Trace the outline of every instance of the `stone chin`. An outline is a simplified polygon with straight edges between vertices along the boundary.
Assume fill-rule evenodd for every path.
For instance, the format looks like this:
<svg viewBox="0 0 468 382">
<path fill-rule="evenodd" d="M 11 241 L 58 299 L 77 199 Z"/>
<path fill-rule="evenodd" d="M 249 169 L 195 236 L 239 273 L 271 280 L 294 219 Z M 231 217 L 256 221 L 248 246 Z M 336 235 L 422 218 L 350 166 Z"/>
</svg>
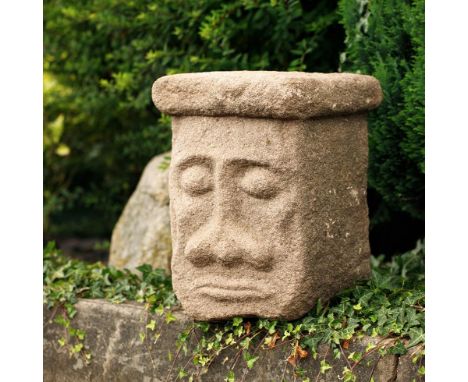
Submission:
<svg viewBox="0 0 468 382">
<path fill-rule="evenodd" d="M 216 292 L 212 291 L 210 296 L 201 294 L 195 298 L 184 299 L 181 294 L 176 292 L 180 299 L 185 311 L 196 320 L 205 321 L 211 321 L 224 320 L 235 317 L 252 317 L 287 320 L 292 320 L 302 317 L 313 305 L 312 301 L 307 307 L 298 303 L 297 297 L 282 298 L 275 296 L 271 296 L 267 298 L 259 298 L 258 296 L 246 294 L 241 294 L 236 291 L 224 291 L 224 295 L 217 296 Z"/>
<path fill-rule="evenodd" d="M 209 273 L 210 277 L 204 277 L 195 272 L 183 273 L 175 271 L 173 281 L 174 290 L 185 311 L 195 319 L 209 321 L 227 319 L 239 316 L 289 320 L 296 319 L 304 315 L 314 304 L 314 298 L 311 294 L 313 290 L 311 285 L 306 285 L 305 279 L 300 272 L 292 272 L 284 265 L 264 274 L 262 272 L 245 270 L 244 276 L 229 277 L 228 272 L 223 275 Z"/>
</svg>

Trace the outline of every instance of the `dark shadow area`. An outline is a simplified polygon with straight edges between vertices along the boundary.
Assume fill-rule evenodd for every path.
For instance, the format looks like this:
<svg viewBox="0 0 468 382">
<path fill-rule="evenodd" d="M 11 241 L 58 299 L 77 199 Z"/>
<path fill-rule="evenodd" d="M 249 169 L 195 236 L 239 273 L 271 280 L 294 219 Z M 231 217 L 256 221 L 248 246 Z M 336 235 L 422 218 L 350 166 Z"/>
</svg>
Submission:
<svg viewBox="0 0 468 382">
<path fill-rule="evenodd" d="M 53 239 L 44 237 L 44 247 L 48 241 L 54 240 L 56 243 L 58 248 L 68 257 L 92 263 L 100 261 L 104 263 L 107 263 L 109 255 L 109 248 L 108 250 L 109 243 L 106 238 L 63 237 L 55 238 Z"/>
<path fill-rule="evenodd" d="M 369 236 L 371 249 L 371 253 L 375 256 L 383 254 L 389 259 L 394 255 L 403 253 L 415 248 L 416 242 L 425 237 L 425 220 L 417 219 L 404 212 L 391 210 L 383 201 L 381 197 L 372 189 L 368 189 L 368 197 L 369 215 L 371 222 Z"/>
</svg>

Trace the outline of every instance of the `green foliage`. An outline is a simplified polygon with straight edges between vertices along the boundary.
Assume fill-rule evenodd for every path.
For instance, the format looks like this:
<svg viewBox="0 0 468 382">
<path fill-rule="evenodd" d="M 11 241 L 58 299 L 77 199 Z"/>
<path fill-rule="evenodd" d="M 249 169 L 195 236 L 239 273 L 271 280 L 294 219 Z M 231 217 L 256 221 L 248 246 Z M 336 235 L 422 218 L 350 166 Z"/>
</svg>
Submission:
<svg viewBox="0 0 468 382">
<path fill-rule="evenodd" d="M 170 73 L 221 70 L 283 70 L 336 71 L 339 63 L 339 53 L 343 45 L 343 32 L 339 25 L 335 1 L 322 0 L 311 6 L 308 2 L 261 0 L 163 0 L 159 1 L 141 0 L 128 1 L 114 0 L 46 0 L 44 4 L 44 63 L 46 87 L 44 105 L 44 167 L 45 228 L 51 236 L 59 234 L 107 235 L 134 187 L 143 168 L 152 156 L 169 150 L 171 137 L 168 118 L 160 115 L 152 104 L 150 94 L 151 85 L 156 78 Z"/>
<path fill-rule="evenodd" d="M 343 379 L 351 381 L 355 379 L 354 368 L 373 352 L 377 351 L 381 354 L 406 354 L 409 348 L 417 349 L 412 358 L 417 362 L 424 350 L 424 245 L 420 241 L 414 250 L 385 262 L 383 256 L 372 259 L 372 278 L 342 292 L 324 305 L 319 301 L 313 309 L 301 319 L 289 322 L 264 319 L 251 319 L 238 317 L 219 323 L 195 322 L 178 336 L 176 355 L 170 354 L 171 361 L 175 362 L 181 351 L 187 354 L 193 333 L 197 332 L 195 346 L 190 350 L 194 366 L 204 371 L 225 349 L 232 348 L 237 350 L 237 356 L 231 362 L 226 380 L 234 380 L 234 366 L 243 361 L 248 369 L 254 367 L 260 348 L 273 349 L 277 346 L 290 345 L 291 353 L 287 361 L 300 373 L 299 362 L 310 355 L 317 359 L 319 344 L 329 344 L 335 358 L 345 357 L 349 366 L 342 371 Z M 116 303 L 128 300 L 134 300 L 145 303 L 148 310 L 162 316 L 168 324 L 176 319 L 168 308 L 177 304 L 169 279 L 161 270 L 153 270 L 148 264 L 140 267 L 141 276 L 99 264 L 88 264 L 66 258 L 51 243 L 44 249 L 44 301 L 50 307 L 64 306 L 64 315 L 57 318 L 58 322 L 66 328 L 71 327 L 70 320 L 76 313 L 74 306 L 78 297 L 89 298 L 105 298 Z M 344 349 L 350 341 L 364 335 L 385 339 L 369 345 L 364 353 L 352 352 L 346 355 Z M 150 317 L 144 331 L 140 333 L 140 341 L 145 342 L 151 333 L 157 341 L 156 321 Z M 331 368 L 326 359 L 320 359 L 320 372 L 325 373 Z M 186 370 L 180 368 L 179 375 L 188 375 Z M 58 343 L 66 345 L 62 337 Z M 79 337 L 77 329 L 72 330 Z"/>
<path fill-rule="evenodd" d="M 134 274 L 127 270 L 118 270 L 113 267 L 108 267 L 101 263 L 90 264 L 82 261 L 69 259 L 61 254 L 56 248 L 54 243 L 50 242 L 44 250 L 43 269 L 43 283 L 44 301 L 49 307 L 63 305 L 66 309 L 67 314 L 71 319 L 76 313 L 74 306 L 78 298 L 103 298 L 115 303 L 120 303 L 127 300 L 133 300 L 151 305 L 154 311 L 159 307 L 168 307 L 174 305 L 176 301 L 172 290 L 170 278 L 160 269 L 153 270 L 149 265 L 139 266 L 140 276 Z"/>
<path fill-rule="evenodd" d="M 369 115 L 369 142 L 370 152 L 369 185 L 376 189 L 391 210 L 404 211 L 417 218 L 423 218 L 424 214 L 424 0 L 339 0 L 339 10 L 346 33 L 346 50 L 342 57 L 342 70 L 370 74 L 378 78 L 383 88 L 384 98 L 383 104 Z M 385 219 L 382 213 L 380 218 Z"/>
</svg>

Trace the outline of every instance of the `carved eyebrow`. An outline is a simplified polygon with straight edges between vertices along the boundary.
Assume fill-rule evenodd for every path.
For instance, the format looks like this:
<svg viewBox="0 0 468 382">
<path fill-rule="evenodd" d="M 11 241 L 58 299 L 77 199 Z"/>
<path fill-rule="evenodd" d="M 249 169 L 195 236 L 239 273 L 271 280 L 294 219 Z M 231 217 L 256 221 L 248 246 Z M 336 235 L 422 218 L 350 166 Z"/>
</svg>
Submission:
<svg viewBox="0 0 468 382">
<path fill-rule="evenodd" d="M 192 155 L 190 156 L 185 158 L 180 161 L 175 166 L 179 169 L 185 169 L 194 165 L 203 165 L 207 166 L 211 168 L 213 160 L 210 157 L 201 155 Z"/>
<path fill-rule="evenodd" d="M 236 158 L 232 159 L 226 160 L 227 165 L 233 165 L 243 167 L 255 167 L 253 166 L 267 168 L 272 168 L 271 164 L 265 161 L 253 160 L 242 158 Z"/>
</svg>

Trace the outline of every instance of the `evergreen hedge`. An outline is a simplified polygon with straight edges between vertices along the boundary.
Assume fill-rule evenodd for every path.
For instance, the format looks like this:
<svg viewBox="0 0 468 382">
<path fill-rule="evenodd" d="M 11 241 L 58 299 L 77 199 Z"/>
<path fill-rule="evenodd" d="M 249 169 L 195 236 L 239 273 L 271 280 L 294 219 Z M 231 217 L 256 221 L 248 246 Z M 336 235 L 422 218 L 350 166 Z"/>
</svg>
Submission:
<svg viewBox="0 0 468 382">
<path fill-rule="evenodd" d="M 381 208 L 374 218 L 374 225 L 379 219 L 384 220 L 389 211 L 403 211 L 418 219 L 424 219 L 424 0 L 340 0 L 339 9 L 341 20 L 346 32 L 346 50 L 342 57 L 342 70 L 358 72 L 372 75 L 379 79 L 384 93 L 384 100 L 378 109 L 369 114 L 369 145 L 370 149 L 369 170 L 369 185 L 376 190 L 383 199 L 387 208 Z"/>
<path fill-rule="evenodd" d="M 45 105 L 44 184 L 46 233 L 54 237 L 59 234 L 108 235 L 139 177 L 143 168 L 152 156 L 170 149 L 170 121 L 159 114 L 151 102 L 150 91 L 153 81 L 164 74 L 218 70 L 300 70 L 329 72 L 338 70 L 340 52 L 344 47 L 344 33 L 338 22 L 337 1 L 321 0 L 311 6 L 308 1 L 240 0 L 231 1 L 207 0 L 46 0 L 44 4 L 44 57 L 46 74 Z"/>
<path fill-rule="evenodd" d="M 150 91 L 154 79 L 166 74 L 218 70 L 289 70 L 331 72 L 340 70 L 372 74 L 381 81 L 385 98 L 383 104 L 369 116 L 370 149 L 369 188 L 373 232 L 380 230 L 383 236 L 371 240 L 382 242 L 388 236 L 393 243 L 399 240 L 417 220 L 407 220 L 407 215 L 422 222 L 424 203 L 424 0 L 347 0 L 314 2 L 291 0 L 130 0 L 46 0 L 44 4 L 44 181 L 45 229 L 48 236 L 66 235 L 107 236 L 136 184 L 143 168 L 152 156 L 170 149 L 170 120 L 160 115 L 151 102 Z M 412 247 L 416 238 L 421 235 L 420 231 L 408 234 L 408 248 Z M 383 223 L 387 220 L 400 232 L 391 234 Z"/>
</svg>

